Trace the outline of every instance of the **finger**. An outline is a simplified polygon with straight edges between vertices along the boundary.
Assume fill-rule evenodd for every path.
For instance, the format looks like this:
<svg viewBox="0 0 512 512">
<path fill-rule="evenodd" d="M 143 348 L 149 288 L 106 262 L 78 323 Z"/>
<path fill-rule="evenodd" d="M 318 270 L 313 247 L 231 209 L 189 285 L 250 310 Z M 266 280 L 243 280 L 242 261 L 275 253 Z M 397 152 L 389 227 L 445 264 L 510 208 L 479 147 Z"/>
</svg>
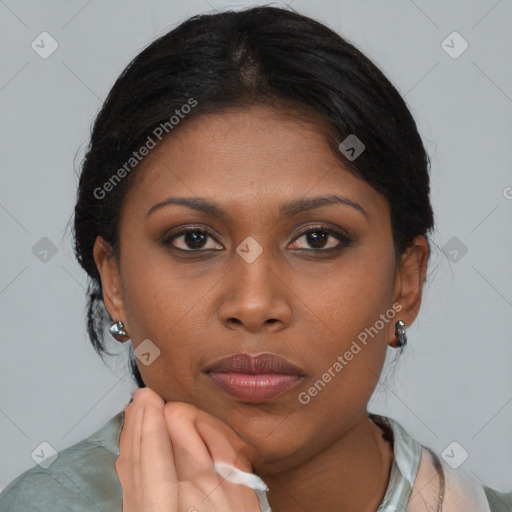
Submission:
<svg viewBox="0 0 512 512">
<path fill-rule="evenodd" d="M 252 472 L 249 464 L 240 460 L 232 442 L 236 440 L 242 443 L 238 436 L 224 423 L 192 405 L 181 402 L 171 402 L 165 405 L 164 413 L 172 440 L 176 466 L 179 482 L 193 483 L 192 487 L 201 490 L 201 496 L 187 485 L 183 486 L 180 500 L 186 499 L 183 503 L 195 503 L 198 499 L 202 502 L 207 499 L 207 503 L 211 505 L 213 510 L 245 510 L 259 511 L 259 503 L 256 493 L 250 487 L 235 484 L 218 475 L 213 466 L 213 462 L 223 461 L 245 472 Z M 198 427 L 200 423 L 204 438 L 199 434 Z M 213 451 L 216 458 L 212 458 Z"/>
<path fill-rule="evenodd" d="M 260 460 L 262 456 L 256 448 L 242 439 L 238 433 L 229 425 L 220 419 L 199 409 L 195 423 L 198 432 L 206 445 L 215 464 L 215 471 L 222 475 L 223 481 L 211 496 L 212 500 L 223 498 L 217 494 L 222 490 L 228 498 L 229 504 L 239 510 L 259 512 L 263 510 L 268 512 L 269 508 L 266 492 L 268 488 L 264 481 L 253 472 L 252 463 Z"/>
<path fill-rule="evenodd" d="M 264 481 L 253 472 L 251 461 L 257 459 L 256 449 L 243 441 L 233 429 L 219 419 L 207 414 L 200 410 L 195 424 L 199 434 L 205 443 L 216 466 L 215 471 L 219 472 L 223 480 L 218 489 L 222 488 L 229 499 L 229 503 L 237 506 L 241 509 L 260 512 L 260 502 L 255 490 L 264 491 L 269 490 Z M 269 503 L 264 496 L 261 505 L 265 507 Z"/>
<path fill-rule="evenodd" d="M 121 431 L 119 443 L 119 455 L 116 460 L 115 466 L 123 491 L 124 496 L 123 503 L 123 511 L 136 510 L 136 508 L 128 504 L 137 499 L 133 496 L 134 490 L 138 488 L 139 477 L 135 461 L 138 457 L 139 449 L 136 443 L 140 443 L 140 436 L 143 410 L 140 405 L 139 401 L 130 404 L 124 411 L 124 422 Z"/>
<path fill-rule="evenodd" d="M 131 456 L 133 450 L 132 441 L 134 430 L 134 421 L 136 416 L 136 412 L 138 408 L 138 401 L 136 404 L 133 400 L 123 411 L 124 419 L 120 435 L 119 444 L 119 451 L 122 456 Z"/>
<path fill-rule="evenodd" d="M 172 442 L 177 478 L 180 482 L 197 482 L 201 480 L 203 485 L 202 490 L 206 492 L 219 483 L 219 479 L 213 470 L 213 463 L 208 450 L 198 433 L 194 424 L 198 409 L 193 405 L 182 402 L 167 402 L 164 408 L 164 415 L 166 423 Z"/>
<path fill-rule="evenodd" d="M 128 462 L 132 467 L 134 485 L 125 492 L 127 508 L 130 512 L 138 512 L 142 509 L 146 512 L 159 512 L 165 510 L 178 510 L 178 485 L 171 441 L 163 414 L 164 402 L 160 396 L 148 388 L 144 389 L 137 394 L 132 405 L 135 405 L 134 439 L 132 443 L 132 460 Z"/>
<path fill-rule="evenodd" d="M 158 396 L 159 400 L 147 400 L 144 405 L 144 411 L 142 425 L 142 435 L 140 445 L 140 469 L 143 476 L 143 485 L 154 486 L 159 486 L 162 484 L 172 484 L 177 487 L 178 483 L 173 450 L 171 439 L 164 416 L 164 401 Z M 151 482 L 144 482 L 149 477 Z"/>
<path fill-rule="evenodd" d="M 259 463 L 264 458 L 259 450 L 253 445 L 247 442 L 229 425 L 219 418 L 199 409 L 197 415 L 195 422 L 197 430 L 210 452 L 211 458 L 216 462 L 221 461 L 230 463 L 242 471 L 253 472 L 253 467 Z M 219 437 L 219 432 L 225 434 Z M 229 460 L 224 460 L 227 456 Z"/>
<path fill-rule="evenodd" d="M 229 464 L 245 472 L 252 472 L 253 470 L 249 455 L 250 450 L 245 442 L 241 440 L 237 434 L 226 429 L 222 423 L 209 415 L 206 417 L 199 414 L 195 422 L 196 428 L 201 438 L 209 451 L 211 459 L 215 462 L 221 462 Z"/>
<path fill-rule="evenodd" d="M 142 402 L 133 400 L 124 410 L 124 420 L 119 441 L 119 446 L 120 458 L 132 461 L 137 456 L 136 449 L 140 443 L 140 436 L 142 417 L 143 412 L 140 406 Z"/>
</svg>

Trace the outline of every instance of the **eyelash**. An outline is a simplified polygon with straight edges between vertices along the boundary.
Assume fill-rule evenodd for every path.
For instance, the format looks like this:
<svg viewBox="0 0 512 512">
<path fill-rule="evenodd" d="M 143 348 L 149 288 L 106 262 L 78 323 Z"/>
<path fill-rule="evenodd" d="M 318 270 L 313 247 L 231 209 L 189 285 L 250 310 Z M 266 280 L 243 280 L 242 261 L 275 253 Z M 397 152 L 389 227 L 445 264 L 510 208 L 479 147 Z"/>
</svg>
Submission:
<svg viewBox="0 0 512 512">
<path fill-rule="evenodd" d="M 321 248 L 303 249 L 305 248 L 293 249 L 296 251 L 302 251 L 324 253 L 336 251 L 341 249 L 350 245 L 352 241 L 350 237 L 341 232 L 324 225 L 320 225 L 316 226 L 312 226 L 297 235 L 292 242 L 293 244 L 302 237 L 310 233 L 319 232 L 325 233 L 341 242 L 336 246 L 325 249 Z M 163 241 L 163 245 L 179 251 L 191 253 L 208 252 L 218 251 L 221 249 L 182 249 L 174 246 L 172 242 L 181 236 L 191 233 L 200 233 L 212 239 L 218 243 L 215 239 L 214 234 L 207 228 L 190 226 L 175 233 Z"/>
</svg>

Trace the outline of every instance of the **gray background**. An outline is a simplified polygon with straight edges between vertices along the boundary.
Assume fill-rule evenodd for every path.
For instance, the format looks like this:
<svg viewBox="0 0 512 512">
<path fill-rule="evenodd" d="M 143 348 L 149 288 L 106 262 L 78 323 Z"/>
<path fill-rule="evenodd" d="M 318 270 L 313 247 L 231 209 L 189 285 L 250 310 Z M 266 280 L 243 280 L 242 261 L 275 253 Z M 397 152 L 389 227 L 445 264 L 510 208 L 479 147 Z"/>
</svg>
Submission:
<svg viewBox="0 0 512 512">
<path fill-rule="evenodd" d="M 432 259 L 420 317 L 408 331 L 409 345 L 392 372 L 385 370 L 369 409 L 395 418 L 419 441 L 440 453 L 455 440 L 470 454 L 461 467 L 497 490 L 512 491 L 512 345 L 511 341 L 512 295 L 512 206 L 511 137 L 512 133 L 511 0 L 410 1 L 294 0 L 289 5 L 328 24 L 373 59 L 401 92 L 411 109 L 432 160 L 432 198 L 437 218 L 436 251 Z M 127 404 L 132 387 L 126 371 L 126 349 L 113 341 L 111 346 L 121 354 L 104 364 L 87 342 L 84 318 L 86 278 L 73 256 L 71 240 L 64 230 L 73 208 L 77 177 L 75 173 L 93 119 L 115 78 L 142 47 L 189 16 L 218 9 L 256 5 L 213 0 L 169 1 L 28 1 L 0 0 L 0 70 L 1 148 L 0 224 L 2 245 L 0 275 L 0 323 L 2 331 L 0 366 L 0 489 L 35 463 L 30 454 L 44 440 L 58 451 L 90 435 Z M 470 44 L 467 50 L 455 59 L 448 55 L 441 43 L 455 30 Z M 59 43 L 56 51 L 44 60 L 30 45 L 45 30 Z M 56 254 L 41 252 L 45 236 L 55 245 Z M 462 48 L 460 39 L 447 42 L 456 53 Z"/>
</svg>

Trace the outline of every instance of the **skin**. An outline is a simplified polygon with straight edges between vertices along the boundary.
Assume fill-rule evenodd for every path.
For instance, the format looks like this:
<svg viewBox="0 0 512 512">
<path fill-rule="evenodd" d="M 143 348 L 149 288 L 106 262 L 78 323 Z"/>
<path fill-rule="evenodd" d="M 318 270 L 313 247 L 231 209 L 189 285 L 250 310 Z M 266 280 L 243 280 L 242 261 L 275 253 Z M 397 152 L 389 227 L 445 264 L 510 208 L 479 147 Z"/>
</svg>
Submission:
<svg viewBox="0 0 512 512">
<path fill-rule="evenodd" d="M 343 168 L 316 126 L 264 105 L 192 118 L 160 143 L 141 163 L 121 209 L 119 262 L 101 236 L 96 241 L 93 254 L 101 275 L 105 304 L 113 319 L 123 321 L 135 349 L 144 339 L 151 339 L 161 353 L 150 365 L 138 364 L 145 384 L 166 403 L 179 402 L 190 404 L 227 424 L 254 452 L 251 462 L 254 472 L 261 476 L 269 488 L 268 499 L 273 512 L 304 510 L 375 512 L 384 495 L 393 458 L 391 446 L 382 439 L 382 430 L 369 419 L 366 407 L 381 374 L 387 346 L 396 344 L 395 323 L 400 318 L 408 327 L 418 314 L 427 265 L 428 246 L 424 237 L 417 236 L 408 250 L 397 261 L 393 245 L 389 203 L 378 191 Z M 251 404 L 236 400 L 218 387 L 202 371 L 217 358 L 240 352 L 258 353 L 266 351 L 279 354 L 302 368 L 306 376 L 298 386 L 267 403 Z M 349 348 L 358 335 L 395 304 L 402 308 L 306 406 L 298 401 L 298 394 L 309 389 Z M 339 195 L 358 203 L 366 213 L 346 204 L 328 204 L 287 217 L 280 214 L 280 205 L 300 198 Z M 202 198 L 215 203 L 226 212 L 224 219 L 180 205 L 167 205 L 146 216 L 149 209 L 169 196 Z M 194 247 L 192 239 L 179 236 L 167 247 L 163 242 L 185 226 L 212 230 L 213 237 Z M 319 250 L 314 251 L 315 238 L 302 234 L 307 228 L 323 234 L 326 226 L 349 236 L 350 242 L 337 251 L 327 249 L 344 243 L 333 236 L 319 239 Z M 252 263 L 246 262 L 235 250 L 250 235 L 264 250 Z"/>
<path fill-rule="evenodd" d="M 123 490 L 123 512 L 165 512 L 169 511 L 206 512 L 260 512 L 257 495 L 248 487 L 232 483 L 212 471 L 212 461 L 222 461 L 246 472 L 252 472 L 250 460 L 254 449 L 246 443 L 225 423 L 193 405 L 182 402 L 164 402 L 160 396 L 149 388 L 139 389 L 125 412 L 125 420 L 119 442 L 120 454 L 116 461 L 116 468 Z"/>
</svg>

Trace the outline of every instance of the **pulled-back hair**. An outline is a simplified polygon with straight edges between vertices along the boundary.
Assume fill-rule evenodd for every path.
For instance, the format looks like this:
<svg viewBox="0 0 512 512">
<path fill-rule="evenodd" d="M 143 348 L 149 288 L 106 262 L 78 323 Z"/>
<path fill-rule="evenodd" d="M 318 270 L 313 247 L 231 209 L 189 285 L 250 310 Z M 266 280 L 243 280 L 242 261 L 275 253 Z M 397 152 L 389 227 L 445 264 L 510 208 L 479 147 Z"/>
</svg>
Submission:
<svg viewBox="0 0 512 512">
<path fill-rule="evenodd" d="M 133 153 L 143 146 L 165 127 L 165 135 L 172 137 L 171 116 L 181 115 L 176 129 L 201 114 L 252 105 L 270 105 L 294 111 L 298 117 L 314 120 L 320 124 L 331 149 L 346 169 L 365 181 L 384 196 L 390 205 L 392 232 L 396 255 L 402 255 L 417 235 L 427 236 L 433 227 L 433 214 L 430 202 L 429 160 L 413 118 L 400 94 L 372 61 L 339 35 L 321 23 L 290 10 L 272 7 L 256 7 L 250 9 L 194 16 L 154 41 L 131 61 L 116 81 L 94 123 L 90 141 L 82 163 L 74 217 L 75 255 L 89 277 L 87 312 L 87 328 L 92 344 L 100 356 L 107 352 L 104 335 L 109 316 L 104 304 L 100 276 L 93 257 L 93 247 L 97 236 L 101 236 L 112 246 L 117 256 L 121 205 L 138 169 L 131 160 Z M 364 150 L 354 161 L 337 148 L 352 133 L 366 146 Z M 140 388 L 145 386 L 131 349 L 130 364 L 133 376 Z M 115 175 L 124 177 L 113 183 L 112 179 Z"/>
</svg>

